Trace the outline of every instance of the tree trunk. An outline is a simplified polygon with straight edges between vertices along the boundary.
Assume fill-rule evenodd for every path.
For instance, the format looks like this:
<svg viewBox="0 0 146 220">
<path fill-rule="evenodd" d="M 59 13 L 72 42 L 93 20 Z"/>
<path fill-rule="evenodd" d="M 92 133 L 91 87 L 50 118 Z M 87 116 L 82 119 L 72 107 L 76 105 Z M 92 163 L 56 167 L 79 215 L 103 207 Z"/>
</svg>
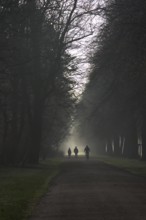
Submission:
<svg viewBox="0 0 146 220">
<path fill-rule="evenodd" d="M 120 156 L 121 154 L 121 150 L 119 144 L 119 136 L 118 135 L 114 137 L 114 155 L 116 156 Z"/>
<path fill-rule="evenodd" d="M 110 138 L 107 140 L 107 153 L 108 155 L 112 155 L 113 153 L 112 146 L 112 142 Z"/>
<path fill-rule="evenodd" d="M 8 148 L 7 144 L 8 140 L 8 135 L 9 125 L 8 118 L 6 110 L 5 111 L 4 113 L 3 111 L 3 119 L 4 117 L 3 126 L 3 130 L 2 143 L 0 155 L 0 163 L 3 164 L 7 164 L 7 149 L 8 151 L 7 147 Z"/>
<path fill-rule="evenodd" d="M 33 121 L 31 129 L 32 135 L 32 143 L 29 156 L 29 163 L 34 164 L 38 164 L 39 160 L 39 158 L 41 147 L 42 131 L 42 114 L 40 110 L 41 106 L 38 106 L 38 109 L 36 109 L 34 114 L 35 114 L 33 118 Z"/>
<path fill-rule="evenodd" d="M 145 160 L 146 162 L 146 112 L 143 112 L 143 116 L 142 129 L 142 160 Z"/>
<path fill-rule="evenodd" d="M 39 161 L 39 156 L 41 148 L 42 128 L 42 118 L 43 100 L 42 93 L 43 95 L 43 90 L 41 82 L 42 82 L 41 73 L 41 54 L 40 50 L 41 32 L 41 24 L 40 15 L 37 10 L 37 7 L 33 1 L 31 7 L 33 7 L 34 13 L 31 20 L 31 34 L 32 46 L 33 66 L 33 79 L 32 84 L 33 98 L 32 102 L 34 102 L 29 106 L 33 109 L 30 109 L 31 115 L 31 122 L 30 120 L 31 128 L 31 138 L 32 142 L 29 151 L 28 158 L 27 158 L 29 163 L 33 164 L 37 164 Z"/>
<path fill-rule="evenodd" d="M 125 143 L 123 152 L 123 156 L 127 157 L 128 158 L 138 158 L 138 143 L 137 130 L 134 124 L 132 123 L 129 128 L 129 130 L 128 130 L 126 135 L 125 136 Z"/>
</svg>

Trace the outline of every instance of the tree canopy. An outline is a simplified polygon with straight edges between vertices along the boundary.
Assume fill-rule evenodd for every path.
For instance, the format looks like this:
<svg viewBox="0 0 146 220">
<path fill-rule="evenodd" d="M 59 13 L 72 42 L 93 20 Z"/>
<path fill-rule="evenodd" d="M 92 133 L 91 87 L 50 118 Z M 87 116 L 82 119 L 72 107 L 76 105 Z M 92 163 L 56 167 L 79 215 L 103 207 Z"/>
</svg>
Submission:
<svg viewBox="0 0 146 220">
<path fill-rule="evenodd" d="M 74 91 L 75 81 L 73 75 L 76 69 L 75 62 L 75 58 L 68 52 L 74 43 L 92 34 L 92 25 L 85 31 L 83 27 L 85 23 L 89 22 L 91 15 L 96 9 L 93 4 L 86 1 L 82 4 L 79 0 L 69 1 L 63 0 L 34 0 L 30 1 L 26 0 L 8 0 L 0 2 L 0 47 L 1 51 L 0 60 L 0 148 L 0 163 L 7 164 L 18 164 L 22 165 L 26 163 L 37 164 L 42 153 L 53 146 L 57 147 L 70 128 L 71 116 L 74 111 L 74 106 L 76 101 L 73 95 Z"/>
<path fill-rule="evenodd" d="M 80 126 L 81 131 L 91 136 L 91 139 L 96 140 L 97 136 L 103 140 L 107 152 L 112 153 L 125 154 L 126 157 L 138 157 L 138 142 L 142 141 L 142 158 L 145 159 L 145 151 L 146 147 L 145 140 L 145 120 L 146 94 L 145 90 L 146 86 L 145 61 L 146 53 L 145 48 L 146 42 L 145 33 L 146 35 L 145 23 L 146 5 L 145 1 L 138 2 L 137 0 L 131 1 L 122 0 L 122 1 L 111 0 L 105 2 L 105 7 L 103 13 L 104 22 L 99 31 L 98 35 L 91 45 L 94 47 L 94 53 L 90 54 L 91 70 L 89 78 L 89 82 L 83 95 L 83 100 L 79 108 L 82 113 L 84 107 L 88 109 L 85 113 L 83 121 L 87 123 L 87 126 Z M 79 112 L 79 117 L 81 116 Z"/>
</svg>

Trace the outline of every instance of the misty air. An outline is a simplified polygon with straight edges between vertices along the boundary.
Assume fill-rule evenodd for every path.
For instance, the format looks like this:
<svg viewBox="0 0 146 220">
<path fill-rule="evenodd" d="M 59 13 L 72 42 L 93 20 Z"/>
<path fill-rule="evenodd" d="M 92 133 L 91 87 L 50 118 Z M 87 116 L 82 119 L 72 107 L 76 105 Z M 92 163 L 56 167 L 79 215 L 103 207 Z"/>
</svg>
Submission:
<svg viewBox="0 0 146 220">
<path fill-rule="evenodd" d="M 146 0 L 129 0 L 0 0 L 0 7 L 0 220 L 111 220 L 146 220 L 146 215 L 146 24 Z"/>
</svg>

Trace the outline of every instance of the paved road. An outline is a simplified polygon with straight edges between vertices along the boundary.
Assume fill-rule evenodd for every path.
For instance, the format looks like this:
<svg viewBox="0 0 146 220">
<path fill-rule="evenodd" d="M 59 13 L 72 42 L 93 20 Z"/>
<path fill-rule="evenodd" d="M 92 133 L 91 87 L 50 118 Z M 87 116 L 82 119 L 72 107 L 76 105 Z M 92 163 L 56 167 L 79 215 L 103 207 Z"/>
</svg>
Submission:
<svg viewBox="0 0 146 220">
<path fill-rule="evenodd" d="M 146 180 L 142 178 L 132 175 L 128 173 L 104 164 L 95 160 L 91 160 L 87 161 L 83 160 L 65 160 L 63 167 L 63 171 L 61 175 L 57 177 L 49 191 L 42 199 L 36 208 L 30 220 L 146 220 Z"/>
</svg>

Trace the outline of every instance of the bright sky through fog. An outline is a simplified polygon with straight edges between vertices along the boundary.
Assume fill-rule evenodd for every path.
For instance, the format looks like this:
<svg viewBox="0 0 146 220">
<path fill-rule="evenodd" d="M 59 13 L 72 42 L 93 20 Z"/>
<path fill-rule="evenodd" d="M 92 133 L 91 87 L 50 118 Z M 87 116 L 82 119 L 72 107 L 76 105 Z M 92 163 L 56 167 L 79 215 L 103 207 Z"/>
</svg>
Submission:
<svg viewBox="0 0 146 220">
<path fill-rule="evenodd" d="M 75 74 L 74 73 L 74 77 L 76 81 L 75 94 L 80 96 L 84 90 L 85 86 L 85 85 L 88 81 L 88 77 L 90 69 L 90 65 L 88 59 L 88 52 L 91 50 L 90 45 L 94 37 L 97 36 L 98 31 L 98 27 L 100 26 L 103 21 L 100 16 L 96 15 L 97 16 L 91 16 L 91 21 L 90 19 L 86 22 L 83 21 L 83 29 L 85 32 L 85 34 L 90 32 L 92 25 L 92 30 L 94 30 L 93 34 L 73 44 L 73 48 L 69 50 L 69 53 L 74 56 L 76 56 L 78 64 L 77 65 L 78 68 Z M 97 7 L 97 2 L 101 2 L 101 0 L 97 1 L 98 0 L 92 0 L 92 5 L 93 3 L 94 8 Z M 88 2 L 88 0 L 79 0 L 79 4 L 81 4 L 84 2 Z"/>
<path fill-rule="evenodd" d="M 76 69 L 78 70 L 73 73 L 73 77 L 76 81 L 76 85 L 74 88 L 74 92 L 75 94 L 78 98 L 79 101 L 82 96 L 81 95 L 83 92 L 86 84 L 88 80 L 88 77 L 90 69 L 90 65 L 88 59 L 89 50 L 91 53 L 91 50 L 90 45 L 93 39 L 93 37 L 97 36 L 98 31 L 99 27 L 103 21 L 102 21 L 101 17 L 97 15 L 92 17 L 92 14 L 91 17 L 89 15 L 89 21 L 86 17 L 84 21 L 82 18 L 80 25 L 81 29 L 81 34 L 78 30 L 74 29 L 74 32 L 71 32 L 71 36 L 78 38 L 80 35 L 85 36 L 83 35 L 87 35 L 92 32 L 92 35 L 89 36 L 73 43 L 72 48 L 70 48 L 68 52 L 74 57 L 76 57 L 74 63 L 78 68 Z M 70 131 L 70 134 L 62 144 L 60 149 L 64 152 L 65 156 L 66 155 L 68 147 L 69 147 L 73 150 L 75 146 L 78 146 L 79 150 L 79 154 L 82 155 L 84 154 L 84 148 L 88 141 L 87 142 L 84 137 L 82 141 L 81 138 L 78 133 L 76 129 L 76 123 L 78 122 L 74 122 Z M 92 0 L 92 5 L 94 10 L 96 6 L 97 8 L 97 3 L 101 1 L 102 0 Z M 78 0 L 79 4 L 82 6 L 85 2 L 90 3 L 91 0 Z M 77 36 L 75 35 L 77 32 Z"/>
</svg>

